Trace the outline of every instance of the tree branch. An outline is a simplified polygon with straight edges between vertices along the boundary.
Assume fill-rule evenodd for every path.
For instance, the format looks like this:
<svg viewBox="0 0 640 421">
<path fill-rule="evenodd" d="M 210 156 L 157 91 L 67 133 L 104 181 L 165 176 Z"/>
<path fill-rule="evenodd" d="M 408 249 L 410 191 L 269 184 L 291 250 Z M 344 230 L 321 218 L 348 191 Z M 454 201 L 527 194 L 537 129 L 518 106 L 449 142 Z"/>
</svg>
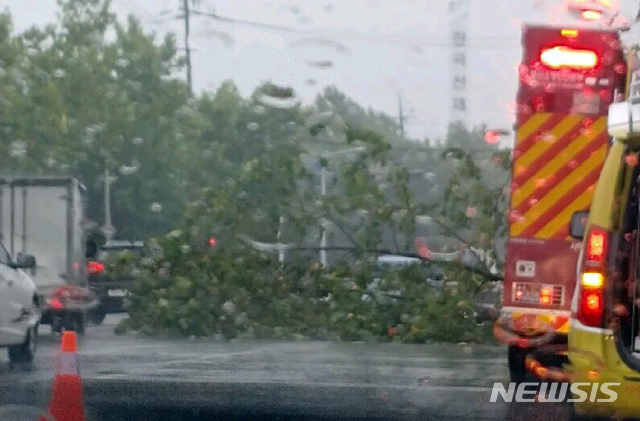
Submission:
<svg viewBox="0 0 640 421">
<path fill-rule="evenodd" d="M 482 268 L 467 265 L 462 262 L 458 262 L 442 260 L 428 260 L 415 253 L 399 253 L 386 249 L 365 249 L 343 246 L 335 246 L 333 247 L 327 247 L 323 248 L 319 247 L 292 247 L 287 249 L 287 251 L 314 251 L 318 252 L 323 250 L 326 251 L 341 251 L 354 252 L 361 251 L 373 254 L 386 254 L 410 258 L 415 258 L 426 262 L 435 263 L 447 266 L 457 266 L 469 272 L 479 275 L 492 282 L 504 280 L 502 276 L 494 274 Z"/>
</svg>

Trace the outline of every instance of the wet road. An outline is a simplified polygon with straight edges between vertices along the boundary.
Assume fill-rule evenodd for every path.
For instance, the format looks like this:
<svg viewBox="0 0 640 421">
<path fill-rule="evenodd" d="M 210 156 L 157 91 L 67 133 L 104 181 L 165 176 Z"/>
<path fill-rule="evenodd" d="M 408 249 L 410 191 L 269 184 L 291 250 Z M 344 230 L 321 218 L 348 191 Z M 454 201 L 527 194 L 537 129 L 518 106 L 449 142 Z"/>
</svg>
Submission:
<svg viewBox="0 0 640 421">
<path fill-rule="evenodd" d="M 569 409 L 565 404 L 540 403 L 519 405 L 489 402 L 493 382 L 507 382 L 505 349 L 498 347 L 451 345 L 413 345 L 313 342 L 231 342 L 218 343 L 208 340 L 154 340 L 133 336 L 118 337 L 111 332 L 117 320 L 108 317 L 105 325 L 91 328 L 79 345 L 79 358 L 88 410 L 94 420 L 135 420 L 266 419 L 374 419 L 463 420 L 472 419 L 509 420 L 568 419 Z M 36 369 L 28 373 L 9 371 L 6 361 L 0 364 L 0 405 L 25 404 L 46 408 L 53 376 L 53 360 L 58 348 L 58 338 L 45 333 L 41 335 Z"/>
</svg>

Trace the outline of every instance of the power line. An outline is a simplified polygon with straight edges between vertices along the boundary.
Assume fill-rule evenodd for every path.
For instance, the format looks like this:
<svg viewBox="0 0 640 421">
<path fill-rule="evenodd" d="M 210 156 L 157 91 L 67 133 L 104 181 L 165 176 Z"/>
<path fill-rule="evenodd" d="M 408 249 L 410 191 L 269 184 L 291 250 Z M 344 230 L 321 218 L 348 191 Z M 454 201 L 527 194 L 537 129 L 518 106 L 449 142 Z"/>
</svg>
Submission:
<svg viewBox="0 0 640 421">
<path fill-rule="evenodd" d="M 451 47 L 455 45 L 448 41 L 418 37 L 405 36 L 393 34 L 382 34 L 342 31 L 323 31 L 292 27 L 288 26 L 222 16 L 213 12 L 207 12 L 199 10 L 191 10 L 192 14 L 225 23 L 243 25 L 259 29 L 297 34 L 311 35 L 342 39 L 349 38 L 356 41 L 377 42 L 415 46 L 419 45 L 433 47 Z M 499 38 L 495 36 L 490 36 L 485 39 L 495 42 L 491 43 L 469 44 L 469 47 L 477 49 L 510 48 L 520 48 L 520 44 L 500 43 L 495 43 Z M 480 42 L 485 37 L 476 37 Z"/>
</svg>

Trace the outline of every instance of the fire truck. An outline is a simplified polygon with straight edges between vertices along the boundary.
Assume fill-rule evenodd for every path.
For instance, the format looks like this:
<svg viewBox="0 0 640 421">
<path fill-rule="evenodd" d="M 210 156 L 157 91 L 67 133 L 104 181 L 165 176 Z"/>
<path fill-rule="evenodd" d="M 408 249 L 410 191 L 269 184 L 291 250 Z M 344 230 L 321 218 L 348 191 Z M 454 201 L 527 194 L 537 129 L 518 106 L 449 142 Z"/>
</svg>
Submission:
<svg viewBox="0 0 640 421">
<path fill-rule="evenodd" d="M 508 362 L 512 382 L 523 382 L 527 373 L 529 356 L 543 365 L 561 367 L 566 360 L 566 346 L 569 327 L 570 305 L 576 282 L 576 267 L 582 242 L 570 237 L 570 226 L 587 222 L 583 212 L 589 209 L 597 180 L 610 145 L 607 129 L 608 106 L 618 97 L 623 96 L 627 70 L 618 32 L 610 30 L 524 26 L 522 38 L 523 54 L 519 70 L 516 127 L 508 217 L 509 225 L 502 310 L 494 328 L 494 336 L 508 346 Z"/>
</svg>

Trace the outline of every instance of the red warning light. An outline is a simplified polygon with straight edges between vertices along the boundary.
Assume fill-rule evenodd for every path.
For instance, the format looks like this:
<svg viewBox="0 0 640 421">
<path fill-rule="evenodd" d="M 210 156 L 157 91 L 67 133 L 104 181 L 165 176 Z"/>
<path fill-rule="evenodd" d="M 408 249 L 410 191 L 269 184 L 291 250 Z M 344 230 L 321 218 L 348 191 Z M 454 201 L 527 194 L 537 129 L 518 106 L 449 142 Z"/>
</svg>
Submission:
<svg viewBox="0 0 640 421">
<path fill-rule="evenodd" d="M 488 144 L 495 144 L 499 143 L 500 139 L 501 136 L 505 136 L 509 134 L 509 131 L 505 129 L 490 129 L 485 132 L 484 138 L 485 140 Z"/>
<path fill-rule="evenodd" d="M 553 69 L 569 68 L 576 69 L 592 69 L 596 67 L 598 63 L 598 56 L 594 51 L 588 50 L 574 49 L 570 47 L 562 46 L 556 46 L 554 47 L 543 50 L 540 56 L 540 59 L 543 64 Z"/>
<path fill-rule="evenodd" d="M 210 237 L 208 241 L 209 246 L 213 247 L 217 245 L 217 239 L 214 237 Z"/>
<path fill-rule="evenodd" d="M 581 14 L 582 18 L 586 20 L 599 20 L 602 16 L 602 12 L 595 10 L 583 10 Z"/>
<path fill-rule="evenodd" d="M 496 144 L 498 143 L 500 139 L 500 134 L 495 131 L 487 131 L 484 136 L 485 140 L 488 144 Z"/>
</svg>

